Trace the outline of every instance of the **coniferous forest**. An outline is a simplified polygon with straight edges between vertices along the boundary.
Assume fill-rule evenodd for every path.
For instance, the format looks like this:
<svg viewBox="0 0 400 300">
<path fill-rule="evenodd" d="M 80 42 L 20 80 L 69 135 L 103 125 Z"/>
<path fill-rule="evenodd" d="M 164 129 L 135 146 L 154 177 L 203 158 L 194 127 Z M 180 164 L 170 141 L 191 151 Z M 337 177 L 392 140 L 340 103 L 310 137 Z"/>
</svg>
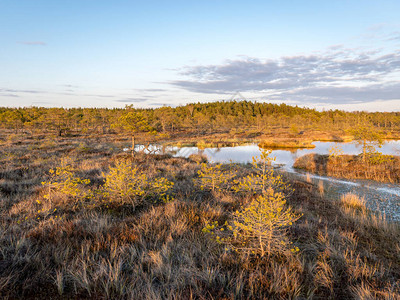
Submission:
<svg viewBox="0 0 400 300">
<path fill-rule="evenodd" d="M 343 132 L 356 126 L 363 125 L 371 126 L 388 134 L 397 134 L 400 126 L 400 112 L 376 112 L 372 113 L 364 112 L 349 112 L 337 110 L 322 111 L 283 104 L 276 104 L 245 101 L 230 101 L 227 102 L 198 103 L 175 107 L 164 107 L 153 109 L 138 109 L 128 106 L 122 109 L 88 108 L 48 108 L 36 107 L 14 108 L 0 108 L 0 127 L 7 129 L 11 129 L 17 132 L 23 130 L 39 133 L 53 133 L 59 135 L 82 133 L 86 134 L 118 132 L 130 132 L 129 126 L 130 118 L 133 124 L 135 119 L 140 119 L 144 126 L 136 129 L 137 131 L 173 134 L 177 133 L 190 132 L 198 135 L 249 130 L 253 133 L 262 132 L 275 129 L 283 129 L 293 133 L 306 130 L 318 130 L 328 132 Z"/>
</svg>

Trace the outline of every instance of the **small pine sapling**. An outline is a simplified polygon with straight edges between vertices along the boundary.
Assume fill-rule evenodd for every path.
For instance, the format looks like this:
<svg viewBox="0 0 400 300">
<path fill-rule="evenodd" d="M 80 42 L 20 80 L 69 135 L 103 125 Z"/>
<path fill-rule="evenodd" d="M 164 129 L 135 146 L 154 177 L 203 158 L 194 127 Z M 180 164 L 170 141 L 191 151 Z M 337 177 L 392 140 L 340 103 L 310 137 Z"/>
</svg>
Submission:
<svg viewBox="0 0 400 300">
<path fill-rule="evenodd" d="M 293 223 L 299 219 L 301 215 L 295 214 L 291 208 L 285 208 L 286 201 L 284 195 L 279 192 L 274 192 L 273 188 L 268 188 L 266 192 L 250 201 L 250 203 L 233 213 L 231 221 L 227 221 L 223 226 L 219 226 L 216 221 L 203 227 L 203 232 L 212 234 L 218 242 L 226 245 L 226 249 L 232 249 L 238 252 L 250 254 L 257 254 L 261 256 L 270 255 L 278 253 L 285 253 L 291 243 L 289 241 L 286 234 L 287 230 Z M 290 250 L 295 253 L 299 249 L 295 247 Z"/>
</svg>

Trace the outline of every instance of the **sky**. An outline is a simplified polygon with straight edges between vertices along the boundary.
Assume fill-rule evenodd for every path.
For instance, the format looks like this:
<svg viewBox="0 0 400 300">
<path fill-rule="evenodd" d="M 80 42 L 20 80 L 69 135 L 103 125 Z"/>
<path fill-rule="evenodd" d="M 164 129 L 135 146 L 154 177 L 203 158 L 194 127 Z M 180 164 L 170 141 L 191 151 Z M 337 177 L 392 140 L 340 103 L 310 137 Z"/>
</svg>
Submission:
<svg viewBox="0 0 400 300">
<path fill-rule="evenodd" d="M 0 0 L 0 106 L 15 107 L 33 106 L 50 107 L 122 107 L 129 105 L 146 108 L 183 105 L 187 103 L 226 100 L 236 98 L 264 102 L 283 103 L 322 110 L 333 109 L 379 111 L 400 111 L 400 0 L 345 0 L 323 1 L 292 0 L 272 1 L 199 0 L 174 1 L 70 0 L 66 1 L 34 0 Z"/>
</svg>

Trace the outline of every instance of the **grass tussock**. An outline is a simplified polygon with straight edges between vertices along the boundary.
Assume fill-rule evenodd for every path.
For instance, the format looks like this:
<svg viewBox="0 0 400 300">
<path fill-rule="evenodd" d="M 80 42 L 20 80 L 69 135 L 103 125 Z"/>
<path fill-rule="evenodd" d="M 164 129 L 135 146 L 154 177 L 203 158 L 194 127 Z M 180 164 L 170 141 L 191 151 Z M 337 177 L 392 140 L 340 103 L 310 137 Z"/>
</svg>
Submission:
<svg viewBox="0 0 400 300">
<path fill-rule="evenodd" d="M 353 195 L 346 195 L 338 200 L 325 198 L 320 187 L 275 174 L 263 164 L 252 166 L 230 165 L 221 167 L 202 165 L 192 159 L 176 158 L 165 155 L 146 155 L 138 152 L 133 159 L 128 155 L 121 154 L 122 142 L 106 138 L 94 140 L 87 139 L 59 138 L 42 145 L 42 140 L 0 145 L 0 297 L 6 299 L 137 299 L 139 294 L 141 299 L 291 299 L 295 298 L 310 299 L 318 298 L 337 299 L 394 299 L 400 297 L 400 229 L 398 224 L 387 222 L 384 217 L 372 214 L 364 208 L 362 200 Z M 287 214 L 283 223 L 274 223 L 274 246 L 268 247 L 268 219 L 260 223 L 257 218 L 246 221 L 250 216 L 259 216 L 259 206 L 269 213 Z M 234 247 L 204 229 L 216 222 L 224 227 L 225 236 Z M 263 229 L 261 247 L 247 226 Z M 257 251 L 243 251 L 239 242 L 245 242 L 246 247 L 256 247 Z M 232 226 L 243 240 L 237 240 L 228 226 Z M 57 173 L 57 169 L 62 167 L 61 158 L 68 159 L 68 164 Z M 266 197 L 277 207 L 262 201 Z M 229 178 L 220 182 L 226 172 Z M 243 224 L 236 227 L 234 221 Z M 285 245 L 279 243 L 281 238 Z"/>
<path fill-rule="evenodd" d="M 342 204 L 345 206 L 355 209 L 365 210 L 366 209 L 365 200 L 366 199 L 362 198 L 355 194 L 349 193 L 342 195 L 340 199 Z"/>
</svg>

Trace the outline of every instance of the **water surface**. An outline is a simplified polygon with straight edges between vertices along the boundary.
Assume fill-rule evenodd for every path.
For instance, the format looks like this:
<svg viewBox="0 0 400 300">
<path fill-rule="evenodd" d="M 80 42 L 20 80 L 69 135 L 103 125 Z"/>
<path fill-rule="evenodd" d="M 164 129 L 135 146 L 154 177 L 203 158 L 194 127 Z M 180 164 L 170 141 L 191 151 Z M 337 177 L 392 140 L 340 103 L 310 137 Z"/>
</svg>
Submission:
<svg viewBox="0 0 400 300">
<path fill-rule="evenodd" d="M 289 173 L 293 176 L 303 180 L 310 179 L 315 183 L 323 186 L 326 193 L 338 197 L 345 193 L 352 192 L 366 199 L 366 203 L 368 208 L 384 213 L 389 219 L 400 221 L 400 185 L 394 184 L 388 184 L 367 180 L 349 180 L 317 175 L 299 170 L 293 168 L 293 164 L 298 157 L 311 153 L 324 154 L 329 154 L 329 149 L 333 146 L 339 146 L 343 150 L 343 154 L 356 155 L 362 153 L 362 148 L 354 143 L 314 142 L 315 148 L 309 149 L 273 150 L 270 156 L 275 158 L 274 164 L 279 167 L 280 171 Z M 196 147 L 167 147 L 163 148 L 157 145 L 152 145 L 146 149 L 141 144 L 134 147 L 138 151 L 143 150 L 149 153 L 169 153 L 176 157 L 188 157 L 193 154 L 200 154 L 205 155 L 210 162 L 232 163 L 247 163 L 251 162 L 254 156 L 259 156 L 262 150 L 255 144 L 241 146 L 229 147 L 200 149 Z M 385 142 L 383 146 L 377 150 L 384 154 L 393 155 L 400 155 L 400 141 L 392 141 Z M 124 151 L 129 151 L 129 148 L 125 148 Z"/>
<path fill-rule="evenodd" d="M 322 184 L 327 193 L 334 194 L 337 198 L 342 194 L 349 192 L 355 193 L 366 199 L 369 208 L 383 213 L 393 220 L 400 221 L 400 186 L 396 184 L 388 184 L 367 180 L 355 180 L 341 179 L 325 176 L 321 176 L 297 170 L 293 168 L 293 164 L 298 157 L 311 153 L 324 154 L 329 154 L 329 149 L 333 146 L 340 146 L 344 154 L 355 155 L 362 153 L 362 148 L 354 143 L 313 142 L 316 147 L 312 149 L 273 150 L 270 157 L 275 157 L 274 165 L 280 165 L 281 170 L 289 173 L 302 179 L 309 178 L 315 182 Z M 229 162 L 240 163 L 247 163 L 252 161 L 252 157 L 260 155 L 261 150 L 256 144 L 250 145 L 232 147 L 212 148 L 199 149 L 196 147 L 172 147 L 167 150 L 171 152 L 177 157 L 188 157 L 193 154 L 204 154 L 210 162 L 216 162 L 225 163 Z M 382 147 L 378 149 L 381 153 L 391 155 L 400 155 L 400 141 L 387 141 Z"/>
<path fill-rule="evenodd" d="M 255 144 L 251 145 L 248 145 L 232 147 L 212 148 L 199 149 L 196 147 L 185 147 L 179 148 L 171 146 L 170 151 L 175 151 L 174 156 L 181 157 L 188 157 L 192 154 L 204 154 L 210 162 L 219 162 L 224 163 L 228 162 L 243 163 L 251 162 L 253 156 L 259 156 L 262 150 Z M 272 150 L 271 157 L 276 157 L 275 164 L 284 165 L 286 170 L 292 168 L 295 160 L 299 157 L 310 153 L 325 154 L 329 154 L 329 149 L 333 146 L 337 145 L 341 147 L 344 154 L 352 155 L 361 153 L 362 149 L 354 143 L 315 142 L 313 142 L 316 148 L 310 149 Z M 400 141 L 387 141 L 381 148 L 377 149 L 384 154 L 395 155 L 400 155 Z"/>
</svg>

